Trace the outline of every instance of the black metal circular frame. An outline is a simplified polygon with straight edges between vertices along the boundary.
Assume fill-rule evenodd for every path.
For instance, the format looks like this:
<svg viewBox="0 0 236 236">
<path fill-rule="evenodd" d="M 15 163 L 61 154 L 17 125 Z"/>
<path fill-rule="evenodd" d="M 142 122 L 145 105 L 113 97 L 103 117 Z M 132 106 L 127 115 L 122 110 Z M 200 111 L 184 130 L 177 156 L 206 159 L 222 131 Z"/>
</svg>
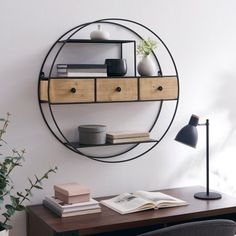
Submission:
<svg viewBox="0 0 236 236">
<path fill-rule="evenodd" d="M 172 124 L 176 114 L 178 106 L 179 98 L 179 80 L 177 68 L 172 55 L 167 47 L 161 38 L 149 28 L 137 22 L 131 20 L 118 18 L 106 18 L 82 24 L 75 27 L 64 33 L 51 47 L 45 57 L 42 64 L 39 75 L 38 86 L 38 98 L 40 110 L 43 118 L 47 126 L 56 139 L 69 149 L 74 152 L 86 157 L 100 162 L 109 163 L 118 163 L 130 161 L 138 158 L 144 155 L 153 149 L 164 137 L 170 128 Z M 120 23 L 117 23 L 117 21 L 126 22 L 134 24 L 139 26 L 145 29 L 151 33 L 159 40 L 166 50 L 172 61 L 176 74 L 177 80 L 178 92 L 173 114 L 168 126 L 160 138 L 149 148 L 145 151 L 133 157 L 125 159 L 119 160 L 109 160 L 112 158 L 125 154 L 133 149 L 139 145 L 139 143 L 135 144 L 126 150 L 113 155 L 105 156 L 95 156 L 86 154 L 80 151 L 77 147 L 73 146 L 70 142 L 65 136 L 61 130 L 55 117 L 52 109 L 52 105 L 50 97 L 50 83 L 52 76 L 52 71 L 55 63 L 62 49 L 69 40 L 78 32 L 84 28 L 90 25 L 98 23 L 110 24 L 118 26 L 127 30 L 136 36 L 140 39 L 143 39 L 139 34 L 130 28 Z M 46 63 L 50 55 L 55 47 L 60 41 L 61 44 L 52 61 L 49 72 L 47 93 L 48 97 L 48 106 L 50 113 L 51 117 L 58 132 L 63 137 L 64 141 L 60 138 L 58 136 L 51 127 L 45 115 L 40 98 L 40 83 L 43 78 L 44 80 L 44 74 L 43 70 Z M 163 101 L 160 101 L 158 111 L 153 123 L 149 129 L 149 133 L 154 128 L 159 118 L 163 105 Z M 161 66 L 154 52 L 152 52 L 158 66 L 160 75 L 162 75 L 162 71 Z M 67 34 L 70 34 L 65 40 L 61 41 Z"/>
</svg>

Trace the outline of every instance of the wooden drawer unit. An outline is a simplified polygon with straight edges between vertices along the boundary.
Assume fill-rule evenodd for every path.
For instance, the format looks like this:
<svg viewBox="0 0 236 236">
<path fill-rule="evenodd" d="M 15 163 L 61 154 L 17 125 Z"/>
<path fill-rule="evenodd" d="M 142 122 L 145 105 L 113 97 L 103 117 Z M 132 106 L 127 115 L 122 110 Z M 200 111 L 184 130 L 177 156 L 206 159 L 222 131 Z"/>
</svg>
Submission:
<svg viewBox="0 0 236 236">
<path fill-rule="evenodd" d="M 177 99 L 178 95 L 178 91 L 177 78 L 174 76 L 170 76 L 168 77 L 160 77 L 144 78 L 140 78 L 139 82 L 140 87 L 139 85 L 140 100 L 153 100 L 172 99 Z"/>
<path fill-rule="evenodd" d="M 50 102 L 53 103 L 74 103 L 93 102 L 95 101 L 94 96 L 94 79 L 51 79 L 50 82 Z M 44 101 L 48 101 L 48 81 L 41 81 L 40 88 L 40 99 Z"/>
<path fill-rule="evenodd" d="M 100 102 L 123 101 L 134 101 L 138 99 L 137 78 L 109 78 L 107 79 L 97 79 L 96 83 L 97 89 L 96 87 L 97 101 Z"/>
</svg>

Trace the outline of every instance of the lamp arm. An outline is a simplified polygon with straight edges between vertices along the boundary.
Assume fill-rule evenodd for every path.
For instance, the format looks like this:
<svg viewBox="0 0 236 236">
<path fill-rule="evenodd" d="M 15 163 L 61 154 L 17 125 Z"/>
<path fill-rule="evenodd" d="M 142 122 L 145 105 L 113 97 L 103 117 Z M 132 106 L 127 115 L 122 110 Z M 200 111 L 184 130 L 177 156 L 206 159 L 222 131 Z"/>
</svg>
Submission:
<svg viewBox="0 0 236 236">
<path fill-rule="evenodd" d="M 209 195 L 209 121 L 210 120 L 206 119 L 206 187 L 207 195 Z"/>
<path fill-rule="evenodd" d="M 201 123 L 197 125 L 200 126 L 206 126 L 206 194 L 208 197 L 209 193 L 209 119 L 206 119 L 206 123 Z"/>
</svg>

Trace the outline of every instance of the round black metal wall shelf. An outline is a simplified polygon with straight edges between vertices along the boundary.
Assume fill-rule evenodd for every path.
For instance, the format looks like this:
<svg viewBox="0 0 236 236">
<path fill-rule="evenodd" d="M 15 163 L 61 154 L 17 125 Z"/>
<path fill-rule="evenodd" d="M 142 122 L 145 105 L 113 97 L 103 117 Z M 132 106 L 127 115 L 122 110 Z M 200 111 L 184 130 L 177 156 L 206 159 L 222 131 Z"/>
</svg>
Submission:
<svg viewBox="0 0 236 236">
<path fill-rule="evenodd" d="M 144 155 L 153 149 L 164 137 L 170 128 L 177 112 L 179 97 L 179 81 L 177 68 L 174 60 L 168 48 L 159 36 L 153 31 L 147 27 L 137 22 L 128 19 L 112 18 L 106 18 L 82 24 L 75 27 L 64 33 L 51 47 L 45 57 L 40 70 L 38 84 L 38 98 L 40 110 L 43 118 L 48 128 L 57 140 L 70 150 L 81 155 L 100 162 L 111 163 L 117 163 L 130 161 L 138 158 Z M 82 145 L 78 142 L 70 142 L 59 125 L 55 113 L 54 115 L 53 107 L 64 103 L 56 103 L 52 100 L 50 90 L 52 81 L 54 80 L 53 71 L 56 61 L 65 45 L 70 44 L 84 44 L 82 43 L 91 44 L 118 44 L 121 48 L 121 59 L 123 54 L 123 44 L 132 43 L 134 52 L 133 59 L 134 63 L 133 76 L 125 77 L 123 78 L 137 78 L 139 80 L 143 78 L 136 75 L 136 40 L 132 39 L 126 40 L 99 40 L 81 39 L 73 38 L 78 32 L 87 27 L 94 24 L 108 24 L 115 27 L 119 27 L 126 30 L 139 40 L 143 39 L 142 35 L 130 27 L 130 25 L 140 28 L 149 32 L 152 36 L 156 38 L 163 47 L 169 57 L 173 67 L 177 81 L 177 97 L 173 99 L 159 99 L 159 106 L 157 110 L 155 118 L 148 131 L 151 132 L 156 125 L 162 111 L 164 102 L 172 101 L 174 104 L 172 114 L 169 123 L 158 140 L 151 140 L 140 142 L 136 142 L 113 144 L 108 143 L 101 145 Z M 84 148 L 113 146 L 114 145 L 131 145 L 130 147 L 115 154 L 110 155 L 98 156 L 88 154 L 82 151 Z M 152 145 L 139 154 L 123 159 L 118 159 L 120 156 L 125 155 L 142 143 L 149 143 Z M 41 81 L 47 81 L 47 101 L 42 100 L 40 91 L 42 86 Z M 159 59 L 153 50 L 152 54 L 159 68 L 157 76 L 163 77 L 163 73 Z M 136 101 L 125 101 L 126 102 L 145 102 L 150 100 Z M 80 104 L 83 102 L 74 102 L 72 103 L 65 103 L 67 104 Z M 94 78 L 94 85 L 99 78 Z M 161 91 L 163 87 L 159 86 L 157 89 Z M 99 104 L 99 101 L 93 102 L 93 104 Z M 76 92 L 76 90 L 71 90 L 72 94 Z M 116 101 L 120 103 L 124 101 Z M 88 104 L 89 102 L 84 102 Z"/>
</svg>

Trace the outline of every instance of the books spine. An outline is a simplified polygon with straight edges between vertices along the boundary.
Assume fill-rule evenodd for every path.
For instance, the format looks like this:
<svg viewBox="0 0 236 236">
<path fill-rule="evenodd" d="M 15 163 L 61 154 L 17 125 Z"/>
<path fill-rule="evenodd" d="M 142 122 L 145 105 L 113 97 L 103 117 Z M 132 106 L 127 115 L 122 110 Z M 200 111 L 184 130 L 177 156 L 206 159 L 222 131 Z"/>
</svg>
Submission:
<svg viewBox="0 0 236 236">
<path fill-rule="evenodd" d="M 151 139 L 148 137 L 137 137 L 135 138 L 127 138 L 111 139 L 107 138 L 107 142 L 115 144 L 118 143 L 125 143 L 134 142 L 138 142 L 147 141 Z"/>
<path fill-rule="evenodd" d="M 101 207 L 99 207 L 92 209 L 78 211 L 68 212 L 63 212 L 57 211 L 59 210 L 55 208 L 47 202 L 48 201 L 43 200 L 43 205 L 56 214 L 61 217 L 67 217 L 81 215 L 96 213 L 102 212 L 101 211 Z"/>
<path fill-rule="evenodd" d="M 90 205 L 86 206 L 77 206 L 73 207 L 73 206 L 69 208 L 62 208 L 58 206 L 54 203 L 50 201 L 49 201 L 46 199 L 44 199 L 45 203 L 56 209 L 58 212 L 63 213 L 73 212 L 78 211 L 82 211 L 86 210 L 95 209 L 99 208 L 99 204 Z"/>
<path fill-rule="evenodd" d="M 59 200 L 55 198 L 51 197 L 45 196 L 45 200 L 51 204 L 55 206 L 59 209 L 68 209 L 76 207 L 80 208 L 78 207 L 91 206 L 97 206 L 100 204 L 97 201 L 91 198 L 89 202 L 76 203 L 70 204 L 63 204 L 62 201 Z M 64 205 L 61 205 L 62 204 Z"/>
<path fill-rule="evenodd" d="M 111 133 L 107 133 L 106 135 L 108 139 L 114 139 L 129 138 L 139 138 L 146 137 L 150 137 L 150 136 L 149 132 L 145 132 L 141 133 L 122 133 L 118 134 L 120 133 L 115 134 Z"/>
<path fill-rule="evenodd" d="M 107 69 L 107 65 L 105 64 L 57 64 L 57 69 Z"/>
<path fill-rule="evenodd" d="M 100 65 L 80 64 L 58 64 L 57 67 L 57 72 L 58 76 L 63 77 L 61 76 L 70 77 L 84 77 L 82 76 L 89 77 L 95 76 L 98 77 L 107 77 L 107 70 L 106 65 Z"/>
<path fill-rule="evenodd" d="M 87 77 L 92 77 L 90 76 L 95 77 L 107 77 L 107 73 L 91 73 L 87 72 L 89 73 L 77 72 L 70 72 L 66 73 L 66 76 L 71 77 L 84 77 L 82 76 Z"/>
</svg>

